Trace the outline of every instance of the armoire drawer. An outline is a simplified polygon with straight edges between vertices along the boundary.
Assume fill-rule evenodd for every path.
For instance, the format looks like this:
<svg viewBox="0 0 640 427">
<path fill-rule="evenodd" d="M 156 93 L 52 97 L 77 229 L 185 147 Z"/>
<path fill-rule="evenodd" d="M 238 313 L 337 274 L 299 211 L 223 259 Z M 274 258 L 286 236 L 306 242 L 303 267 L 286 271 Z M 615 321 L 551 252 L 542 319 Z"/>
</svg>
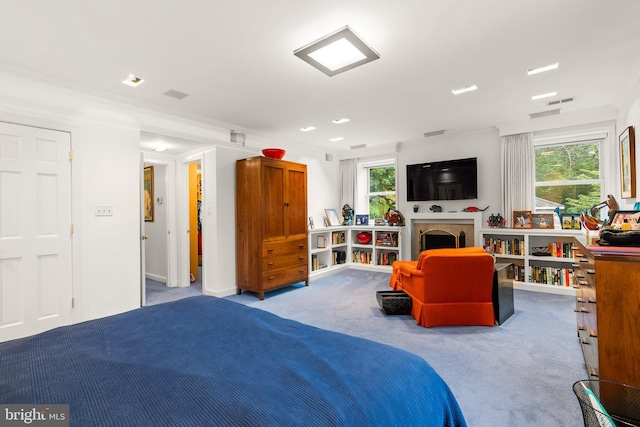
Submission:
<svg viewBox="0 0 640 427">
<path fill-rule="evenodd" d="M 295 254 L 304 254 L 306 257 L 307 251 L 307 239 L 299 239 L 297 240 L 274 242 L 267 242 L 262 244 L 262 255 L 264 258 L 271 257 L 278 257 Z"/>
</svg>

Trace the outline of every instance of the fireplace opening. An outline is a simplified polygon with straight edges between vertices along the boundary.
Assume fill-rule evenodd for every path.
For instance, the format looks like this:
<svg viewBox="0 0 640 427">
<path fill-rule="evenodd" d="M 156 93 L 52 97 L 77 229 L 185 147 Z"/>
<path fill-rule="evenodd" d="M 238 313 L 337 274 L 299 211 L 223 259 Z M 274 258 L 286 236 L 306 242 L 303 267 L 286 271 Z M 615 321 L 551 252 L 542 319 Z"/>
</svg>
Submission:
<svg viewBox="0 0 640 427">
<path fill-rule="evenodd" d="M 430 249 L 449 248 L 458 248 L 465 247 L 465 234 L 462 230 L 458 235 L 445 230 L 437 229 L 428 229 L 419 233 L 419 242 L 420 240 L 419 252 Z"/>
</svg>

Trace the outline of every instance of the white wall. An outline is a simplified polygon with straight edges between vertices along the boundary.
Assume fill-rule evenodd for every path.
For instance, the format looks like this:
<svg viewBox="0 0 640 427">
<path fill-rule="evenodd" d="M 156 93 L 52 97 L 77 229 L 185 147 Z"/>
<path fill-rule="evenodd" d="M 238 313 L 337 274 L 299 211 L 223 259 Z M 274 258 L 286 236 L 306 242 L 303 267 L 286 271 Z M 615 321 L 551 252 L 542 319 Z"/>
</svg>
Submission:
<svg viewBox="0 0 640 427">
<path fill-rule="evenodd" d="M 636 183 L 636 198 L 630 199 L 618 199 L 621 210 L 632 210 L 636 200 L 640 200 L 640 110 L 640 78 L 637 78 L 634 86 L 627 89 L 627 96 L 622 106 L 617 125 L 619 135 L 627 126 L 634 126 L 635 130 L 635 145 Z M 619 160 L 617 159 L 618 165 L 617 171 L 618 181 L 620 180 Z M 640 75 L 640 62 L 636 69 Z M 619 150 L 617 154 L 619 157 Z"/>
</svg>

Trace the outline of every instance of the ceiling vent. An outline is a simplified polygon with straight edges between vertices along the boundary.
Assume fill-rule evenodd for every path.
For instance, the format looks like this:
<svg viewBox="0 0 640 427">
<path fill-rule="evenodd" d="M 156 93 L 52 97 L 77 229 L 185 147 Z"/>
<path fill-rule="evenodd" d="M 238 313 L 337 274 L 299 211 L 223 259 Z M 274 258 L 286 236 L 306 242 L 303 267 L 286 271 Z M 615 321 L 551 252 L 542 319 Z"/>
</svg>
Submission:
<svg viewBox="0 0 640 427">
<path fill-rule="evenodd" d="M 425 138 L 432 137 L 440 135 L 442 135 L 447 131 L 445 130 L 437 130 L 439 131 L 435 131 L 427 132 L 423 134 Z"/>
<path fill-rule="evenodd" d="M 185 98 L 190 95 L 176 90 L 171 89 L 166 92 L 163 95 L 179 100 L 181 100 Z"/>
<path fill-rule="evenodd" d="M 358 149 L 365 148 L 366 146 L 366 144 L 359 144 L 361 145 L 356 145 L 350 146 L 350 149 Z"/>
<path fill-rule="evenodd" d="M 550 106 L 558 105 L 570 102 L 572 102 L 576 99 L 573 97 L 569 97 L 571 98 L 566 98 L 564 99 L 551 101 L 547 102 L 547 105 Z"/>
<path fill-rule="evenodd" d="M 548 116 L 560 114 L 560 110 L 559 108 L 557 109 L 551 110 L 535 113 L 533 113 L 529 114 L 530 118 L 533 119 Z"/>
</svg>

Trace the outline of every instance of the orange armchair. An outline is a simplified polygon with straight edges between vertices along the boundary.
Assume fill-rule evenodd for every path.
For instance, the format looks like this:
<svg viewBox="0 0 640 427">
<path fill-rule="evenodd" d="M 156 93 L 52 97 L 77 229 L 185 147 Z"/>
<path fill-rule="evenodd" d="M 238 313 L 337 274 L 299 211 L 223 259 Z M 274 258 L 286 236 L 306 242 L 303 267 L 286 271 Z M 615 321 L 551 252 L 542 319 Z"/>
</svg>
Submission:
<svg viewBox="0 0 640 427">
<path fill-rule="evenodd" d="M 404 291 L 412 297 L 412 314 L 417 323 L 425 327 L 452 325 L 477 325 L 494 326 L 494 313 L 492 299 L 494 264 L 493 256 L 480 247 L 453 248 L 424 250 L 420 255 L 418 261 L 394 261 L 390 284 L 392 288 Z"/>
</svg>

